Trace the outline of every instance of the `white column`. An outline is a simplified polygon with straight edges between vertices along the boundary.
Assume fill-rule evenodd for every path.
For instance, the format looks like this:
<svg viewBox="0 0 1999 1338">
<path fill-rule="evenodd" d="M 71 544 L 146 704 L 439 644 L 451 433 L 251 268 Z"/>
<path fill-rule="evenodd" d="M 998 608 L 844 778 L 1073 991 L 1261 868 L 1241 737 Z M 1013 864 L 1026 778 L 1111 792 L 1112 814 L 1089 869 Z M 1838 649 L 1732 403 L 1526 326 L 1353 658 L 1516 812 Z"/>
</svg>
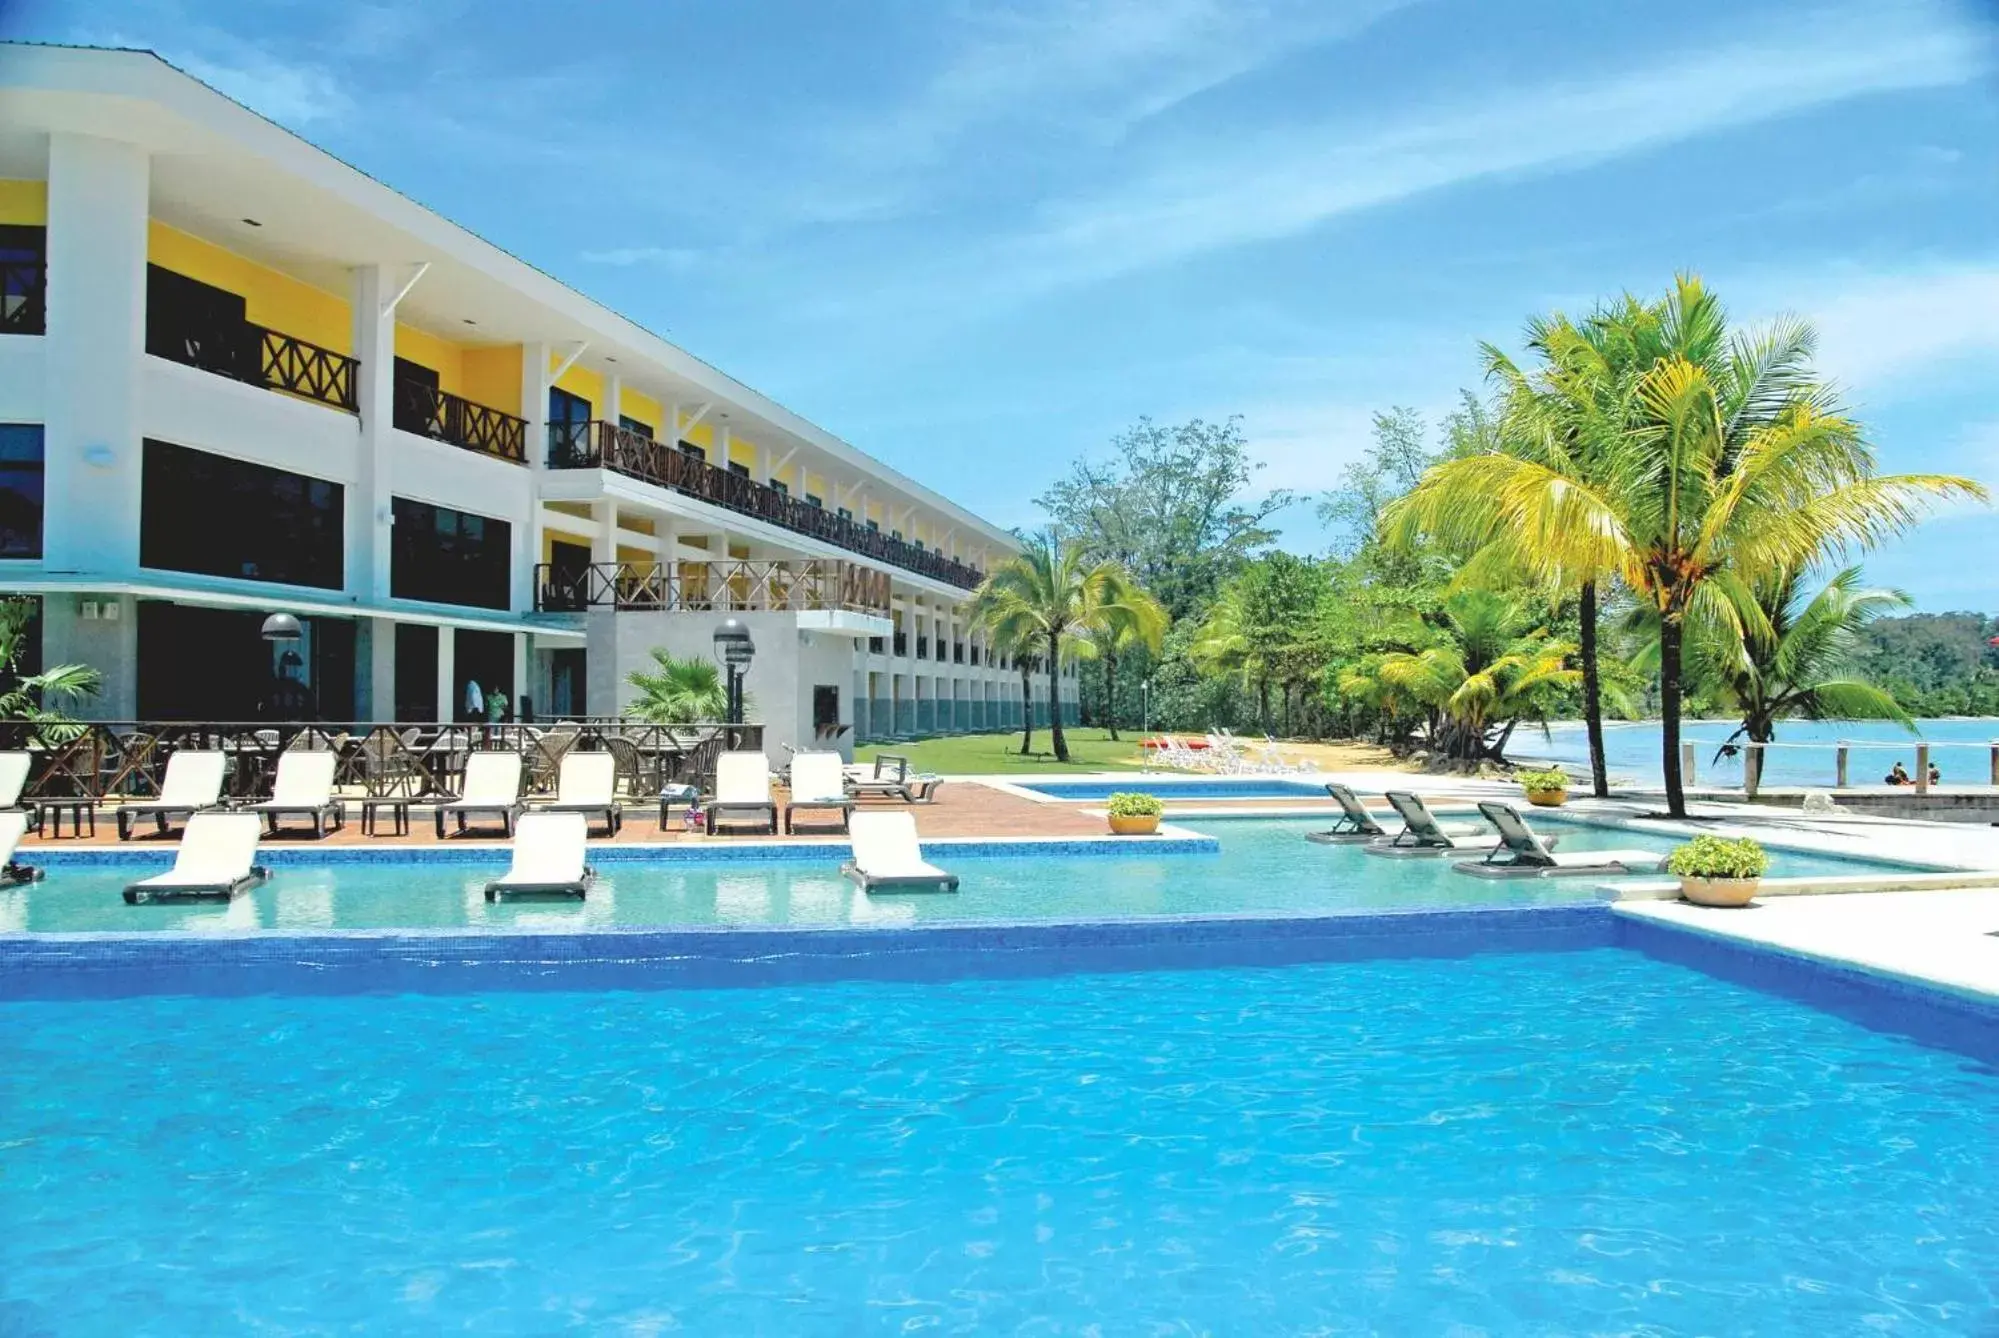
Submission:
<svg viewBox="0 0 1999 1338">
<path fill-rule="evenodd" d="M 548 452 L 547 421 L 550 360 L 549 346 L 544 342 L 529 342 L 522 345 L 521 403 L 519 413 L 526 422 L 526 451 L 529 463 L 538 476 L 545 470 Z"/>
<path fill-rule="evenodd" d="M 517 632 L 511 637 L 512 649 L 511 666 L 512 676 L 511 702 L 514 715 L 518 719 L 520 712 L 519 704 L 522 694 L 530 691 L 528 676 L 529 650 L 529 635 Z"/>
<path fill-rule="evenodd" d="M 367 674 L 356 708 L 359 719 L 365 722 L 386 722 L 395 719 L 395 651 L 396 623 L 386 619 L 362 619 L 359 624 L 366 634 Z"/>
<path fill-rule="evenodd" d="M 45 564 L 52 571 L 127 574 L 138 566 L 141 463 L 139 383 L 144 347 L 144 305 L 149 205 L 149 158 L 140 146 L 65 132 L 50 134 L 47 206 L 47 316 L 43 350 L 45 374 Z"/>
<path fill-rule="evenodd" d="M 727 424 L 716 424 L 713 434 L 714 451 L 709 460 L 719 468 L 727 469 L 731 461 L 730 449 L 731 439 L 731 431 Z"/>
<path fill-rule="evenodd" d="M 387 462 L 392 445 L 395 338 L 393 312 L 383 309 L 396 290 L 395 277 L 378 265 L 356 267 L 351 288 L 352 347 L 359 364 L 357 391 L 362 427 L 355 484 L 346 503 L 347 560 L 346 588 L 363 602 L 378 604 L 388 598 L 391 580 L 392 499 Z"/>
<path fill-rule="evenodd" d="M 436 660 L 438 708 L 438 724 L 450 723 L 455 717 L 460 701 L 455 691 L 455 633 L 450 627 L 438 627 L 437 632 L 437 655 Z"/>
<path fill-rule="evenodd" d="M 615 374 L 607 374 L 603 379 L 603 403 L 598 406 L 596 416 L 602 421 L 616 425 L 622 412 L 622 377 Z"/>
<path fill-rule="evenodd" d="M 596 528 L 591 541 L 591 560 L 593 564 L 616 562 L 616 503 L 605 500 L 591 503 L 591 518 Z"/>
</svg>

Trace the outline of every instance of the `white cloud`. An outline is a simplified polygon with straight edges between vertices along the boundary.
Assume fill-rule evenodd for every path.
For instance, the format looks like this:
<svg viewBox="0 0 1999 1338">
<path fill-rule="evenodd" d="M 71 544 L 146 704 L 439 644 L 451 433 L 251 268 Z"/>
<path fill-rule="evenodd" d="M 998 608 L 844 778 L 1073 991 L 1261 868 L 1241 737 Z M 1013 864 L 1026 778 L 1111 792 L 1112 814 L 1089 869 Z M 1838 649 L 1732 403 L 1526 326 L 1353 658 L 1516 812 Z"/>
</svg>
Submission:
<svg viewBox="0 0 1999 1338">
<path fill-rule="evenodd" d="M 1899 273 L 1871 273 L 1849 269 L 1834 275 L 1792 276 L 1789 295 L 1780 305 L 1810 320 L 1820 333 L 1818 366 L 1824 374 L 1878 402 L 1921 389 L 1970 358 L 1986 360 L 1999 355 L 1999 258 Z M 1751 280 L 1744 291 L 1776 295 L 1784 291 L 1771 279 Z"/>
<path fill-rule="evenodd" d="M 1934 7 L 1912 17 L 1908 7 L 1875 5 L 1792 20 L 1766 34 L 1595 79 L 1476 91 L 1458 102 L 1380 124 L 1349 120 L 1314 123 L 1184 149 L 1169 165 L 1044 211 L 1041 221 L 975 261 L 980 274 L 999 276 L 1012 294 L 1107 278 L 1236 245 L 1294 235 L 1345 214 L 1479 179 L 1577 168 L 1652 147 L 1873 93 L 1962 83 L 1985 69 L 1985 50 L 1974 34 Z"/>
</svg>

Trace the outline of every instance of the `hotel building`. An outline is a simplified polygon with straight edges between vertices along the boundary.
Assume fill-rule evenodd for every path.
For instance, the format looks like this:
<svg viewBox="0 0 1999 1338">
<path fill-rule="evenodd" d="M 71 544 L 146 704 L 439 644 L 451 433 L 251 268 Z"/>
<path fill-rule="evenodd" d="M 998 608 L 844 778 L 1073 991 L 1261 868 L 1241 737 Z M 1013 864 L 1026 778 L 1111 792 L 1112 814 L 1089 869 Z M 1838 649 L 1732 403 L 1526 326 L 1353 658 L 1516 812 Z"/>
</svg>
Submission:
<svg viewBox="0 0 1999 1338">
<path fill-rule="evenodd" d="M 94 665 L 106 683 L 84 714 L 110 720 L 444 721 L 464 715 L 472 682 L 541 717 L 617 715 L 655 647 L 705 658 L 723 617 L 747 623 L 758 647 L 746 686 L 772 746 L 1011 727 L 1020 722 L 1020 678 L 968 622 L 965 602 L 985 571 L 1017 548 L 1011 535 L 658 337 L 144 52 L 0 45 L 0 591 L 39 598 L 38 662 Z M 305 635 L 291 646 L 260 639 L 262 619 L 281 610 L 300 618 Z"/>
</svg>

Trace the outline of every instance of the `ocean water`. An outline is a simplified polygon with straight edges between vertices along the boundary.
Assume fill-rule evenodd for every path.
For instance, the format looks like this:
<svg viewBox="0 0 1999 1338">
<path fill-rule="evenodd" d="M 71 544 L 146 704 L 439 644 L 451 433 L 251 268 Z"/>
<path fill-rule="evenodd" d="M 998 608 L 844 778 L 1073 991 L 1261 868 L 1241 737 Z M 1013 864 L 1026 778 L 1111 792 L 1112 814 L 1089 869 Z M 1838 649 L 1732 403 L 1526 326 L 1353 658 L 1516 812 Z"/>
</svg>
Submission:
<svg viewBox="0 0 1999 1338">
<path fill-rule="evenodd" d="M 1836 778 L 1835 744 L 1852 743 L 1848 782 L 1853 785 L 1878 784 L 1898 759 L 1913 775 L 1917 742 L 1931 745 L 1931 760 L 1943 774 L 1943 783 L 1987 784 L 1990 779 L 1990 750 L 1999 737 L 1999 718 L 1955 718 L 1917 720 L 1918 736 L 1890 722 L 1854 721 L 1823 722 L 1785 721 L 1777 727 L 1777 747 L 1769 749 L 1763 773 L 1765 785 L 1832 787 Z M 1661 736 L 1658 722 L 1606 722 L 1605 757 L 1611 773 L 1642 783 L 1662 784 Z M 1704 785 L 1741 786 L 1741 757 L 1716 759 L 1716 751 L 1736 728 L 1735 722 L 1689 721 L 1683 725 L 1683 740 L 1697 744 L 1696 781 Z M 1575 775 L 1588 775 L 1587 733 L 1579 722 L 1552 726 L 1546 739 L 1538 732 L 1520 731 L 1509 748 L 1510 756 L 1561 760 Z"/>
<path fill-rule="evenodd" d="M 1999 1309 L 1999 1075 L 1988 1065 L 1621 948 L 1442 960 L 1388 959 L 1317 966 L 711 991 L 206 998 L 0 1004 L 0 1332 L 11 1334 L 480 1333 L 741 1334 L 1507 1333 L 1958 1334 L 1987 1331 Z"/>
<path fill-rule="evenodd" d="M 911 924 L 950 919 L 1036 919 L 1234 912 L 1296 912 L 1547 903 L 1591 897 L 1594 877 L 1489 881 L 1454 872 L 1451 857 L 1385 861 L 1353 847 L 1318 846 L 1303 838 L 1330 823 L 1330 816 L 1305 819 L 1216 819 L 1186 824 L 1220 838 L 1221 854 L 1050 858 L 952 857 L 948 846 L 931 853 L 963 879 L 961 892 L 868 895 L 838 874 L 845 850 L 830 847 L 823 862 L 605 864 L 585 901 L 488 904 L 482 888 L 503 869 L 497 864 L 278 865 L 268 883 L 228 903 L 126 906 L 121 889 L 148 870 L 139 866 L 51 867 L 44 882 L 0 890 L 0 932 L 476 927 L 549 929 L 624 926 L 763 924 Z M 1536 815 L 1532 820 L 1567 850 L 1643 848 L 1665 853 L 1677 839 L 1553 821 Z M 1776 875 L 1851 874 L 1897 866 L 1779 852 L 1772 868 Z"/>
</svg>

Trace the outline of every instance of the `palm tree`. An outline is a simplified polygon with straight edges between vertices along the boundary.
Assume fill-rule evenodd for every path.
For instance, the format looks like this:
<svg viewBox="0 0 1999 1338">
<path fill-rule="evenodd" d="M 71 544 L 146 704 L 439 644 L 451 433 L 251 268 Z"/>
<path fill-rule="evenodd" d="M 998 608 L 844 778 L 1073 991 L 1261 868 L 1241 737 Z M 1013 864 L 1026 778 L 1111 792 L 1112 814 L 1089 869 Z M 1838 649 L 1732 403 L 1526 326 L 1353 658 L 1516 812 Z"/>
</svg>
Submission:
<svg viewBox="0 0 1999 1338">
<path fill-rule="evenodd" d="M 1448 596 L 1441 611 L 1436 643 L 1422 650 L 1389 652 L 1344 677 L 1341 686 L 1364 698 L 1386 703 L 1402 697 L 1423 707 L 1429 716 L 1428 733 L 1432 747 L 1459 761 L 1500 760 L 1514 727 L 1523 719 L 1544 720 L 1556 690 L 1574 683 L 1579 674 L 1562 663 L 1572 648 L 1536 627 L 1526 605 L 1519 599 L 1487 590 L 1467 589 Z"/>
<path fill-rule="evenodd" d="M 31 675 L 17 675 L 18 666 L 27 649 L 27 639 L 36 611 L 33 601 L 22 598 L 0 600 L 0 721 L 26 722 L 37 727 L 34 732 L 48 742 L 62 742 L 73 736 L 75 723 L 62 706 L 90 698 L 99 691 L 102 679 L 99 671 L 86 665 L 60 664 Z"/>
<path fill-rule="evenodd" d="M 1789 571 L 1752 588 L 1758 612 L 1737 621 L 1768 623 L 1770 635 L 1744 639 L 1730 635 L 1729 627 L 1709 627 L 1689 640 L 1692 676 L 1740 714 L 1741 723 L 1727 741 L 1774 742 L 1777 722 L 1785 718 L 1893 720 L 1914 732 L 1912 718 L 1888 692 L 1850 674 L 1865 628 L 1879 617 L 1909 608 L 1909 597 L 1898 590 L 1862 587 L 1860 568 L 1848 566 L 1808 599 L 1801 572 Z M 1745 763 L 1745 786 L 1753 798 L 1762 772 L 1762 750 L 1751 749 Z"/>
<path fill-rule="evenodd" d="M 1817 337 L 1807 323 L 1786 318 L 1759 332 L 1731 336 L 1721 304 L 1695 277 L 1682 276 L 1666 299 L 1651 307 L 1634 302 L 1599 314 L 1630 347 L 1594 394 L 1602 412 L 1590 435 L 1590 469 L 1570 471 L 1526 454 L 1494 452 L 1439 464 L 1413 493 L 1411 507 L 1432 528 L 1468 539 L 1506 529 L 1510 553 L 1547 556 L 1548 570 L 1611 571 L 1658 617 L 1663 772 L 1669 813 L 1686 815 L 1679 746 L 1685 631 L 1690 615 L 1710 616 L 1753 637 L 1769 635 L 1746 591 L 1784 571 L 1807 567 L 1827 554 L 1868 546 L 1913 524 L 1931 502 L 1948 497 L 1985 498 L 1984 489 L 1962 477 L 1926 474 L 1878 475 L 1863 432 L 1810 370 Z M 1470 517 L 1453 520 L 1448 499 L 1459 498 Z"/>
<path fill-rule="evenodd" d="M 979 622 L 1003 636 L 1021 636 L 1035 643 L 1047 674 L 1051 732 L 1056 760 L 1067 763 L 1069 756 L 1061 718 L 1060 673 L 1063 662 L 1071 655 L 1075 641 L 1103 625 L 1113 607 L 1134 606 L 1141 593 L 1120 563 L 1092 560 L 1084 543 L 1043 534 L 1028 541 L 1021 553 L 994 568 L 973 596 L 972 613 Z"/>
<path fill-rule="evenodd" d="M 711 660 L 695 656 L 682 659 L 657 646 L 651 650 L 654 670 L 634 669 L 627 677 L 627 682 L 638 694 L 626 709 L 628 717 L 654 724 L 684 724 L 722 719 L 727 713 L 727 692 L 719 667 Z"/>
<path fill-rule="evenodd" d="M 1031 674 L 1039 662 L 1040 632 L 1035 622 L 1018 609 L 984 611 L 976 602 L 972 609 L 972 619 L 984 627 L 989 653 L 1005 655 L 1020 673 L 1023 711 L 1020 756 L 1030 756 L 1034 726 L 1031 695 Z"/>
<path fill-rule="evenodd" d="M 1117 680 L 1120 657 L 1142 648 L 1156 655 L 1161 651 L 1170 615 L 1163 605 L 1145 590 L 1122 581 L 1110 589 L 1115 598 L 1097 609 L 1094 616 L 1084 620 L 1089 629 L 1077 648 L 1082 657 L 1099 659 L 1104 667 L 1106 699 L 1106 721 L 1110 740 L 1118 741 Z"/>
</svg>

